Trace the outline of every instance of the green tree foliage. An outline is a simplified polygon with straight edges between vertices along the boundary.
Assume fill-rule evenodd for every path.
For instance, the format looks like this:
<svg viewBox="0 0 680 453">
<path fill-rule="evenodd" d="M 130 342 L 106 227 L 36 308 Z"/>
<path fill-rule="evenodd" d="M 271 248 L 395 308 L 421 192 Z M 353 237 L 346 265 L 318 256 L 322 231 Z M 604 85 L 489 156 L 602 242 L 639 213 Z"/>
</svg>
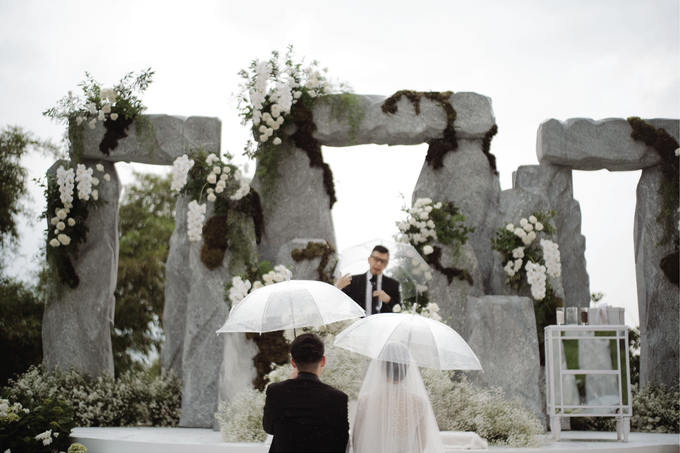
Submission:
<svg viewBox="0 0 680 453">
<path fill-rule="evenodd" d="M 27 284 L 5 276 L 0 276 L 0 345 L 2 345 L 2 360 L 0 360 L 0 387 L 7 385 L 7 380 L 27 371 L 31 365 L 39 365 L 42 360 L 42 320 L 44 309 L 44 305 L 34 289 Z"/>
<path fill-rule="evenodd" d="M 174 217 L 173 212 L 176 200 L 171 194 L 171 175 L 164 176 L 135 173 L 136 181 L 126 188 L 119 212 L 119 234 L 120 240 L 118 278 L 115 294 L 116 301 L 114 330 L 112 332 L 112 342 L 114 357 L 114 364 L 117 376 L 132 368 L 138 368 L 142 365 L 134 360 L 134 356 L 145 355 L 155 349 L 160 349 L 162 317 L 164 301 L 165 265 L 167 258 L 170 238 L 174 228 Z"/>
<path fill-rule="evenodd" d="M 12 245 L 17 245 L 19 237 L 17 226 L 18 216 L 29 214 L 29 210 L 22 202 L 28 195 L 27 179 L 28 175 L 27 169 L 22 166 L 20 162 L 23 157 L 33 150 L 37 150 L 43 153 L 47 150 L 56 155 L 56 148 L 50 143 L 40 141 L 30 133 L 16 126 L 4 127 L 0 133 L 0 249 Z"/>
</svg>

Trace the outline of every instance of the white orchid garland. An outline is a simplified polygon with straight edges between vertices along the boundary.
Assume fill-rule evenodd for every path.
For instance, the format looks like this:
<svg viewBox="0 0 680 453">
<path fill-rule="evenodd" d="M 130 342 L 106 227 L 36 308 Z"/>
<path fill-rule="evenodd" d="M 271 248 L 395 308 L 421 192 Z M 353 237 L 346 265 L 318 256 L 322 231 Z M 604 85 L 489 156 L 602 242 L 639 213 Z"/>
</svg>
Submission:
<svg viewBox="0 0 680 453">
<path fill-rule="evenodd" d="M 97 187 L 100 183 L 100 179 L 92 176 L 96 173 L 104 173 L 102 179 L 106 181 L 110 181 L 110 175 L 104 172 L 104 166 L 101 164 L 97 164 L 94 169 L 78 163 L 76 171 L 71 167 L 64 168 L 63 165 L 58 168 L 56 174 L 56 181 L 59 192 L 59 198 L 62 206 L 55 207 L 54 211 L 54 215 L 50 220 L 50 224 L 56 228 L 53 230 L 48 230 L 48 242 L 52 247 L 67 246 L 71 243 L 71 236 L 69 236 L 67 228 L 76 226 L 76 221 L 74 217 L 69 215 L 73 209 L 74 182 L 78 182 L 78 199 L 87 202 L 91 198 L 96 202 L 99 198 L 99 194 L 97 189 L 92 189 L 93 186 Z"/>
</svg>

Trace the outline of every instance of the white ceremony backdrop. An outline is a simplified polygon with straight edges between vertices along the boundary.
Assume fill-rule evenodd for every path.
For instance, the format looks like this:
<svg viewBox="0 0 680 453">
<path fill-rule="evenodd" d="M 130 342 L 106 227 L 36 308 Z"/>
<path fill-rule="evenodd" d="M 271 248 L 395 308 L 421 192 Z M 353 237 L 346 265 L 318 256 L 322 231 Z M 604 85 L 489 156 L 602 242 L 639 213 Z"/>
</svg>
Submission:
<svg viewBox="0 0 680 453">
<path fill-rule="evenodd" d="M 150 113 L 214 116 L 222 120 L 222 150 L 235 154 L 237 163 L 247 163 L 241 155 L 249 131 L 240 124 L 232 94 L 238 90 L 238 72 L 256 58 L 266 59 L 274 49 L 284 52 L 288 43 L 295 45 L 296 55 L 319 60 L 333 78 L 351 83 L 356 93 L 390 95 L 403 88 L 424 91 L 474 91 L 492 98 L 499 130 L 490 150 L 497 156 L 502 189 L 511 188 L 511 173 L 520 165 L 537 165 L 535 146 L 537 126 L 546 118 L 680 117 L 680 73 L 679 2 L 675 0 L 576 0 L 568 2 L 537 0 L 453 0 L 387 3 L 379 1 L 311 2 L 175 1 L 122 0 L 118 2 L 26 0 L 20 2 L 0 1 L 0 126 L 19 125 L 45 139 L 59 140 L 64 130 L 40 114 L 82 81 L 86 70 L 108 87 L 126 72 L 152 67 L 157 73 L 143 100 Z M 370 146 L 324 149 L 324 157 L 333 170 L 338 197 L 333 213 L 339 249 L 378 237 L 390 237 L 396 230 L 394 223 L 402 218 L 400 192 L 409 200 L 425 156 L 426 145 L 407 147 Z M 581 204 L 591 291 L 606 293 L 605 302 L 627 308 L 627 324 L 638 325 L 633 246 L 633 219 L 638 173 L 597 172 L 574 172 L 575 197 Z M 28 280 L 37 267 L 34 257 L 43 241 L 43 224 L 28 225 L 23 221 L 20 256 L 12 261 L 8 273 Z M 116 164 L 124 184 L 132 182 L 132 170 L 162 172 L 167 168 L 140 165 Z M 24 161 L 32 178 L 42 176 L 52 162 L 32 155 Z M 32 207 L 36 216 L 45 208 L 40 188 L 32 187 Z M 255 165 L 249 161 L 251 176 Z"/>
</svg>

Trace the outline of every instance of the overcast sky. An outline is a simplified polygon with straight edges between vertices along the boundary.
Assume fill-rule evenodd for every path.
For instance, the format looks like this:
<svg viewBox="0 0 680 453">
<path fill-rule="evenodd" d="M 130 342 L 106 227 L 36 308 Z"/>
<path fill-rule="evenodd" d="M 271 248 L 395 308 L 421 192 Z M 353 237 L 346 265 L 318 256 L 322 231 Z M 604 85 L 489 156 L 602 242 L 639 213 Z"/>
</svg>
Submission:
<svg viewBox="0 0 680 453">
<path fill-rule="evenodd" d="M 297 56 L 320 61 L 334 79 L 351 83 L 356 93 L 390 95 L 401 88 L 423 91 L 472 91 L 491 97 L 499 129 L 490 149 L 497 157 L 502 189 L 511 189 L 511 173 L 520 165 L 537 165 L 535 147 L 537 127 L 546 119 L 629 117 L 680 118 L 680 9 L 678 0 L 537 0 L 380 2 L 371 0 L 334 2 L 156 1 L 0 1 L 0 126 L 19 125 L 43 138 L 60 139 L 64 130 L 40 114 L 70 90 L 76 90 L 86 70 L 107 87 L 113 85 L 124 73 L 150 67 L 157 73 L 143 100 L 150 113 L 220 117 L 222 124 L 222 150 L 240 156 L 249 133 L 240 123 L 232 96 L 239 82 L 237 72 L 255 58 L 268 59 L 270 52 L 294 44 Z M 400 192 L 409 200 L 426 153 L 426 145 L 406 147 L 379 146 L 324 149 L 324 157 L 333 170 L 339 200 L 333 212 L 339 249 L 378 237 L 390 237 L 395 231 L 394 222 L 402 218 Z M 606 293 L 605 302 L 627 308 L 627 323 L 638 325 L 633 246 L 633 219 L 638 172 L 617 173 L 599 172 L 574 172 L 575 197 L 581 204 L 591 291 Z M 9 272 L 26 279 L 36 265 L 31 260 L 43 238 L 43 225 L 23 228 L 22 259 L 16 260 Z M 390 202 L 379 221 L 356 222 L 374 217 L 368 205 L 362 212 L 348 207 L 375 193 Z M 36 156 L 25 161 L 33 177 L 41 177 L 52 162 Z M 131 182 L 132 165 L 116 164 L 123 183 Z M 34 213 L 43 211 L 42 192 L 34 188 Z M 136 170 L 160 172 L 165 168 L 136 165 Z"/>
</svg>

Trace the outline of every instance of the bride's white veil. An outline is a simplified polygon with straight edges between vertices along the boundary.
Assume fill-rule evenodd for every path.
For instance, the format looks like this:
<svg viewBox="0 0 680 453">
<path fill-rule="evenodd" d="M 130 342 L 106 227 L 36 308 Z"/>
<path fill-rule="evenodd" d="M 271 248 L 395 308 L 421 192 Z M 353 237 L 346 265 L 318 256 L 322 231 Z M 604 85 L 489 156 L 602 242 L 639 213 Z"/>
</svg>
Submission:
<svg viewBox="0 0 680 453">
<path fill-rule="evenodd" d="M 443 443 L 425 387 L 418 369 L 405 346 L 399 343 L 391 342 L 386 345 L 379 358 L 371 361 L 359 394 L 353 433 L 353 448 L 355 453 L 407 453 L 444 452 Z"/>
</svg>

